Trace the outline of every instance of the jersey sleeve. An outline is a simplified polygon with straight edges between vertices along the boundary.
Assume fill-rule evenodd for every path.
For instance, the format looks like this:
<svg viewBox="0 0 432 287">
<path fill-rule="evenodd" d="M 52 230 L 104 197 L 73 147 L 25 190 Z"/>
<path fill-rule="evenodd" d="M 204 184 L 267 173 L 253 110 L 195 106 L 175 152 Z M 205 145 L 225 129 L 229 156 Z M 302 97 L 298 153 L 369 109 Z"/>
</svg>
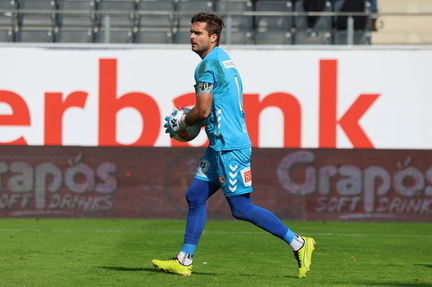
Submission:
<svg viewBox="0 0 432 287">
<path fill-rule="evenodd" d="M 203 60 L 197 67 L 196 71 L 195 72 L 195 79 L 196 83 L 195 86 L 195 90 L 197 95 L 201 93 L 208 93 L 213 94 L 213 87 L 216 81 L 215 78 L 214 65 L 211 61 L 207 60 Z"/>
</svg>

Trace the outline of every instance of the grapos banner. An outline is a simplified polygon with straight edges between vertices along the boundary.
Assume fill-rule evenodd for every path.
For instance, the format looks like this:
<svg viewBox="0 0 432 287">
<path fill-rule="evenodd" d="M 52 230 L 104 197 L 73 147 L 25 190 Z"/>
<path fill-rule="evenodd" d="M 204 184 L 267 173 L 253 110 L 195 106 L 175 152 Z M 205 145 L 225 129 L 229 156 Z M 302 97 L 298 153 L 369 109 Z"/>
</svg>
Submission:
<svg viewBox="0 0 432 287">
<path fill-rule="evenodd" d="M 185 194 L 192 180 L 204 148 L 162 147 L 111 147 L 9 146 L 0 148 L 0 217 L 43 217 L 148 218 L 167 218 L 184 219 L 187 213 Z M 424 150 L 331 149 L 289 149 L 253 148 L 251 179 L 255 188 L 251 195 L 254 203 L 270 210 L 284 220 L 338 220 L 432 222 L 432 151 Z M 214 219 L 232 219 L 227 202 L 220 191 L 208 201 L 208 217 Z"/>
<path fill-rule="evenodd" d="M 432 90 L 432 49 L 340 48 L 329 48 L 318 50 L 294 47 L 283 49 L 245 49 L 233 47 L 227 48 L 242 76 L 244 85 L 244 106 L 247 116 L 247 124 L 254 147 L 313 148 L 428 149 L 432 147 L 432 135 L 430 131 L 432 98 L 430 94 Z M 0 143 L 5 145 L 66 146 L 137 146 L 158 147 L 181 146 L 203 146 L 207 143 L 204 134 L 191 143 L 179 143 L 172 141 L 164 134 L 163 119 L 175 107 L 194 105 L 193 72 L 200 58 L 184 46 L 102 48 L 97 46 L 92 48 L 18 47 L 2 46 L 0 52 Z"/>
</svg>

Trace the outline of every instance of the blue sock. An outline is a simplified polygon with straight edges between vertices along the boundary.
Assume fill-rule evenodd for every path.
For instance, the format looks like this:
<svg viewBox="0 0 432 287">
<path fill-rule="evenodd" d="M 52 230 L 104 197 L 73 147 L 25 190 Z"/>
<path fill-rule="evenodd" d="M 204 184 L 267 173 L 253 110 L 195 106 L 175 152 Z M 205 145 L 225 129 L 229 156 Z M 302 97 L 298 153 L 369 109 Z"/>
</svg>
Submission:
<svg viewBox="0 0 432 287">
<path fill-rule="evenodd" d="M 196 244 L 192 244 L 184 243 L 182 248 L 181 251 L 189 255 L 194 255 L 197 245 Z"/>
<path fill-rule="evenodd" d="M 289 244 L 293 242 L 295 236 L 296 234 L 291 230 L 289 228 L 284 238 L 282 239 L 285 241 Z"/>
<path fill-rule="evenodd" d="M 210 182 L 203 181 L 196 178 L 192 183 L 189 189 L 186 194 L 186 197 L 189 207 L 183 247 L 181 251 L 187 254 L 193 255 L 194 253 L 204 228 L 206 221 L 206 203 L 207 199 L 213 195 L 220 187 Z"/>
</svg>

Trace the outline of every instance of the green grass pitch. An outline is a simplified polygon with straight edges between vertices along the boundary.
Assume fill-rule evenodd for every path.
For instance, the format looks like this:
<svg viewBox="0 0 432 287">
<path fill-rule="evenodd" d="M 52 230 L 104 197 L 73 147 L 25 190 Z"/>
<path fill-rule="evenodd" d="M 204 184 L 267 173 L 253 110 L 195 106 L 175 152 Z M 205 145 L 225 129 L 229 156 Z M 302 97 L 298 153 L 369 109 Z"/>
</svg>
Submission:
<svg viewBox="0 0 432 287">
<path fill-rule="evenodd" d="M 333 222 L 286 222 L 289 227 L 297 233 L 314 237 L 317 243 L 312 266 L 307 278 L 301 279 L 296 278 L 297 266 L 291 251 L 285 243 L 248 223 L 237 221 L 208 221 L 195 257 L 192 276 L 186 277 L 163 273 L 152 266 L 151 258 L 167 259 L 176 255 L 181 247 L 185 221 L 169 220 L 126 219 L 0 219 L 0 286 L 57 286 L 224 286 L 348 286 L 432 286 L 432 225 L 425 223 L 355 223 Z"/>
</svg>

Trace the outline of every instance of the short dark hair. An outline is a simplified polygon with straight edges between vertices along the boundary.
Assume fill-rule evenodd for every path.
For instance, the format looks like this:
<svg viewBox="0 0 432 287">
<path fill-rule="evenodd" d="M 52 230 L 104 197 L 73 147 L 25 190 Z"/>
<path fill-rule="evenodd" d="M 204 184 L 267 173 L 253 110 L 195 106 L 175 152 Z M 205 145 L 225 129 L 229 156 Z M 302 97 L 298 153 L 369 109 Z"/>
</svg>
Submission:
<svg viewBox="0 0 432 287">
<path fill-rule="evenodd" d="M 224 24 L 223 19 L 218 16 L 214 14 L 206 12 L 199 12 L 194 15 L 191 20 L 192 24 L 196 22 L 203 22 L 207 24 L 206 29 L 209 34 L 209 35 L 216 34 L 217 38 L 216 42 L 218 46 L 219 45 L 220 37 Z"/>
</svg>

